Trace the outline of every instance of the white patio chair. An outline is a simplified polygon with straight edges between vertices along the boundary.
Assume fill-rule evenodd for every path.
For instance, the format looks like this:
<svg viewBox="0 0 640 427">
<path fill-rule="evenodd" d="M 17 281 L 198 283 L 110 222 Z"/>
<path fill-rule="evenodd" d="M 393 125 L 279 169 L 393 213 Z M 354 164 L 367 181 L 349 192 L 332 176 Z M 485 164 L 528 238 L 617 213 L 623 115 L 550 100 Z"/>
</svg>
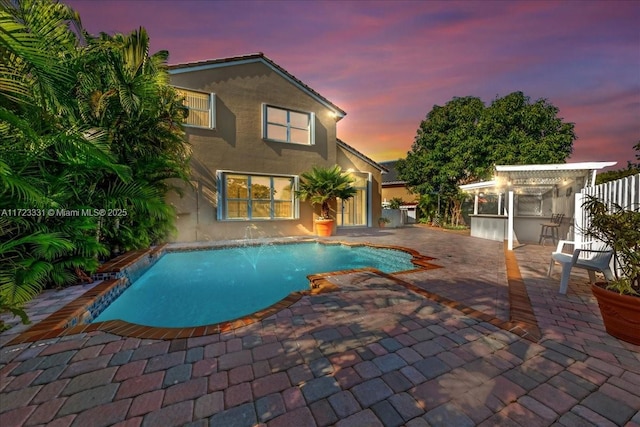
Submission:
<svg viewBox="0 0 640 427">
<path fill-rule="evenodd" d="M 587 269 L 591 284 L 595 284 L 595 271 L 603 273 L 607 281 L 614 280 L 614 275 L 610 268 L 611 259 L 613 255 L 613 251 L 599 242 L 583 242 L 580 248 L 576 247 L 575 241 L 560 240 L 556 249 L 552 254 L 548 274 L 550 278 L 554 266 L 556 262 L 562 265 L 560 288 L 559 293 L 566 294 L 571 271 L 572 268 L 578 268 Z M 574 245 L 573 253 L 567 253 L 563 252 L 564 245 Z"/>
</svg>

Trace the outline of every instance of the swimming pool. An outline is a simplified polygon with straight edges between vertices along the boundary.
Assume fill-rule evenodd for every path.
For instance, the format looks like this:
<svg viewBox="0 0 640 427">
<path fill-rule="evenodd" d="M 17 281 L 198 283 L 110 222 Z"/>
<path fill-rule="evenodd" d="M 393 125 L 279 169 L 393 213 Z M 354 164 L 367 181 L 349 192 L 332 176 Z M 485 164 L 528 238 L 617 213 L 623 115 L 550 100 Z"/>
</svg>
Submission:
<svg viewBox="0 0 640 427">
<path fill-rule="evenodd" d="M 93 320 L 97 322 L 119 319 L 134 324 L 158 327 L 190 327 L 213 324 L 231 320 L 259 311 L 281 300 L 292 292 L 310 289 L 307 275 L 369 267 L 389 273 L 413 269 L 412 254 L 399 250 L 366 246 L 326 245 L 315 242 L 311 243 L 247 245 L 228 248 L 166 253 Z"/>
</svg>

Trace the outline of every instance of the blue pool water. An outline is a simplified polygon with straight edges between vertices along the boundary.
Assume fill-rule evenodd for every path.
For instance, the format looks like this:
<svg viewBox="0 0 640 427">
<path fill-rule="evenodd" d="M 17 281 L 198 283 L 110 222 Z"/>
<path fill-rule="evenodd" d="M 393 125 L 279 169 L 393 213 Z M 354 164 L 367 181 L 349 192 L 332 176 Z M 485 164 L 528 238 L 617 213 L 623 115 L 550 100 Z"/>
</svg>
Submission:
<svg viewBox="0 0 640 427">
<path fill-rule="evenodd" d="M 292 292 L 310 289 L 306 275 L 365 267 L 373 267 L 388 273 L 414 268 L 410 254 L 397 250 L 373 248 L 365 246 L 326 245 L 315 243 L 276 244 L 195 251 L 167 253 L 108 306 L 93 322 L 119 319 L 136 324 L 161 327 L 185 327 L 207 325 L 235 319 L 263 309 L 283 299 Z"/>
</svg>

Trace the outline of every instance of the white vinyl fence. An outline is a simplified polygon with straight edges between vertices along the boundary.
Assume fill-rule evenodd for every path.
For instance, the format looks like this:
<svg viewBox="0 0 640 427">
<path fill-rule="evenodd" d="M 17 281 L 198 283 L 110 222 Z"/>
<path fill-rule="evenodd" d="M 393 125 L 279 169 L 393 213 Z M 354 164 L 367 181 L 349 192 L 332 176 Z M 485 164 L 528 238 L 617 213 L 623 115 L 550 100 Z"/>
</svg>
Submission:
<svg viewBox="0 0 640 427">
<path fill-rule="evenodd" d="M 627 210 L 640 211 L 640 174 L 635 175 L 597 185 L 596 186 L 584 188 L 580 193 L 575 193 L 575 210 L 574 239 L 577 245 L 586 240 L 582 231 L 590 225 L 590 218 L 587 212 L 582 207 L 588 196 L 592 196 L 596 197 L 610 207 L 614 203 Z"/>
</svg>

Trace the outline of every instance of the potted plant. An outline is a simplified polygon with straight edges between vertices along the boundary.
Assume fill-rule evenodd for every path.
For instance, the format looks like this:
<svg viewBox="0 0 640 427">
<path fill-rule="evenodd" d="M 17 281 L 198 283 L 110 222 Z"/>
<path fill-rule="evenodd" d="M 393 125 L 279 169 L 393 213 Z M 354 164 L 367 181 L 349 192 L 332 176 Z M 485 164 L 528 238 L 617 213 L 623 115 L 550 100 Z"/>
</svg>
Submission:
<svg viewBox="0 0 640 427">
<path fill-rule="evenodd" d="M 356 194 L 357 190 L 352 185 L 354 180 L 347 174 L 342 172 L 340 166 L 336 165 L 332 167 L 313 167 L 311 171 L 301 174 L 299 188 L 296 192 L 297 197 L 304 201 L 308 200 L 314 205 L 320 205 L 320 214 L 315 221 L 316 233 L 320 236 L 330 236 L 333 231 L 334 219 L 331 215 L 332 207 L 338 198 L 345 200 L 351 198 Z"/>
<path fill-rule="evenodd" d="M 613 252 L 615 280 L 605 284 L 598 283 L 592 286 L 592 291 L 598 302 L 606 329 L 609 334 L 625 341 L 640 345 L 640 207 L 631 207 L 637 210 L 625 209 L 613 202 L 608 209 L 606 204 L 591 196 L 583 205 L 590 217 L 590 224 L 584 229 L 586 238 L 596 239 L 606 244 Z"/>
<path fill-rule="evenodd" d="M 389 208 L 392 209 L 400 209 L 400 206 L 404 204 L 404 201 L 401 199 L 403 198 L 395 197 L 390 200 Z"/>
<path fill-rule="evenodd" d="M 378 221 L 378 224 L 380 228 L 384 228 L 386 225 L 387 224 L 391 222 L 391 221 L 389 218 L 385 217 L 380 217 Z"/>
</svg>

